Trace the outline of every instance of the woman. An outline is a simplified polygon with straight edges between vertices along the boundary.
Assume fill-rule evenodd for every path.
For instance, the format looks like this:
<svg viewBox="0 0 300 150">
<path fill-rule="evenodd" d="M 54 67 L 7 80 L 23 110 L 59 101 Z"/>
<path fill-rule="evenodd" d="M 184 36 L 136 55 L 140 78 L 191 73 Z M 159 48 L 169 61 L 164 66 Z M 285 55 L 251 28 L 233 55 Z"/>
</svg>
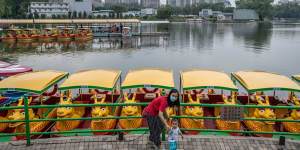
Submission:
<svg viewBox="0 0 300 150">
<path fill-rule="evenodd" d="M 167 122 L 164 118 L 163 114 L 168 107 L 179 106 L 179 93 L 177 89 L 172 89 L 169 93 L 168 95 L 162 96 L 159 97 L 153 100 L 146 109 L 146 116 L 150 132 L 150 135 L 149 140 L 152 142 L 160 149 L 161 142 L 160 135 L 165 126 L 168 129 L 170 129 L 170 127 L 167 123 Z"/>
</svg>

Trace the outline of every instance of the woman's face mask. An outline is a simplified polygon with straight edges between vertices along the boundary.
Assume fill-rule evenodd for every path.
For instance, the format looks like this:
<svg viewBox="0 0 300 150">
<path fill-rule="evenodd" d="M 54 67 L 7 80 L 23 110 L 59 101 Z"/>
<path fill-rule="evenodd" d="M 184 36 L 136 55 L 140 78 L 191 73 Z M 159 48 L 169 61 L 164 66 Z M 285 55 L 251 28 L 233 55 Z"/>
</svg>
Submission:
<svg viewBox="0 0 300 150">
<path fill-rule="evenodd" d="M 179 97 L 172 95 L 174 94 L 170 95 L 170 101 L 173 102 L 177 101 L 177 98 Z"/>
</svg>

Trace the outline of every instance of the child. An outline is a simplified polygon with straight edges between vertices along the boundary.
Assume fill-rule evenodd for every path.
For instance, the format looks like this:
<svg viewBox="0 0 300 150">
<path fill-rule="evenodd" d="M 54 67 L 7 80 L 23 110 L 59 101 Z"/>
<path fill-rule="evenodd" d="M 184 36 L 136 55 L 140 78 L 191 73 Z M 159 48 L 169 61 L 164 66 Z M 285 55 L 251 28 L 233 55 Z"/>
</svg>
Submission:
<svg viewBox="0 0 300 150">
<path fill-rule="evenodd" d="M 183 140 L 183 136 L 182 133 L 179 128 L 178 125 L 178 120 L 176 119 L 172 119 L 171 124 L 172 122 L 172 126 L 170 130 L 169 128 L 167 131 L 168 135 L 168 141 L 170 150 L 176 150 L 177 148 L 178 143 L 177 142 L 178 138 L 178 134 L 180 134 Z"/>
</svg>

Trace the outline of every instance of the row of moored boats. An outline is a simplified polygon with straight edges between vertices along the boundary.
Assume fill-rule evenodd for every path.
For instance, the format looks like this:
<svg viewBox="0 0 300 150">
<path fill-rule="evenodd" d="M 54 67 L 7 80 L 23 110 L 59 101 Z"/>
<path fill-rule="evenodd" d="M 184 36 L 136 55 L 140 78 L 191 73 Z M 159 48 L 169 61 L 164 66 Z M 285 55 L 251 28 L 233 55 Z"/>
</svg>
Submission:
<svg viewBox="0 0 300 150">
<path fill-rule="evenodd" d="M 156 69 L 139 69 L 129 71 L 124 81 L 121 80 L 121 71 L 117 70 L 93 69 L 95 70 L 85 70 L 77 72 L 69 76 L 69 73 L 65 72 L 49 70 L 28 72 L 15 75 L 8 77 L 0 82 L 0 86 L 1 94 L 0 103 L 2 107 L 17 106 L 24 106 L 24 94 L 28 94 L 28 105 L 54 105 L 87 104 L 126 103 L 131 103 L 132 105 L 122 106 L 69 107 L 29 109 L 29 119 L 54 119 L 96 117 L 98 119 L 90 120 L 80 120 L 31 122 L 30 125 L 31 132 L 87 130 L 132 129 L 147 127 L 146 119 L 142 118 L 134 118 L 134 116 L 142 116 L 143 109 L 147 106 L 135 105 L 133 103 L 148 103 L 160 96 L 167 94 L 169 90 L 175 88 L 173 74 L 172 70 Z M 185 70 L 180 72 L 180 81 L 181 103 L 204 104 L 241 105 L 278 106 L 300 106 L 300 102 L 296 95 L 300 90 L 300 86 L 290 78 L 279 74 L 261 71 L 245 71 L 233 72 L 230 77 L 223 72 L 211 70 L 194 69 L 196 70 Z M 256 131 L 268 133 L 269 134 L 251 134 L 254 136 L 273 137 L 273 132 L 288 132 L 298 134 L 300 133 L 300 122 L 290 121 L 284 122 L 280 122 L 272 120 L 255 120 L 232 121 L 216 119 L 180 118 L 180 125 L 182 129 L 213 129 L 235 131 Z M 257 119 L 273 119 L 300 120 L 300 109 L 280 109 L 262 108 L 245 108 L 243 113 L 244 118 Z M 170 116 L 203 117 L 220 117 L 221 107 L 185 106 L 180 106 L 180 109 L 172 108 L 168 108 L 166 113 Z M 25 120 L 25 115 L 24 110 L 16 109 L 14 110 L 0 110 L 0 121 L 11 120 Z M 0 123 L 0 133 L 25 133 L 24 121 L 15 123 Z M 195 131 L 185 131 L 186 134 L 208 134 L 199 130 Z M 103 117 L 118 117 L 119 115 L 128 119 L 100 119 Z M 243 133 L 224 132 L 223 134 L 237 136 L 244 135 Z M 97 132 L 90 135 L 96 135 L 111 134 L 111 132 Z M 279 92 L 288 93 L 286 98 L 277 96 Z M 296 81 L 300 82 L 300 75 L 294 75 L 292 78 Z M 242 92 L 236 85 L 241 85 L 246 92 Z M 68 136 L 71 134 L 55 134 L 54 136 Z M 24 139 L 24 136 L 16 136 L 15 139 Z M 274 91 L 271 95 L 267 95 L 267 91 Z M 42 135 L 32 135 L 33 138 L 37 138 Z M 131 132 L 123 132 L 127 134 Z"/>
</svg>

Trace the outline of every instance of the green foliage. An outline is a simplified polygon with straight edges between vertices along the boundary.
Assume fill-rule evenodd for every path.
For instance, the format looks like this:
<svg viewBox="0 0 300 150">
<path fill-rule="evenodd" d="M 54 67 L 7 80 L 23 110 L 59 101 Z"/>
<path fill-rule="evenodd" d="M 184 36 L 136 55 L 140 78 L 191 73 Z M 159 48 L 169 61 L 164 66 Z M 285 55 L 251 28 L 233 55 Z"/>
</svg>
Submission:
<svg viewBox="0 0 300 150">
<path fill-rule="evenodd" d="M 51 17 L 52 19 L 56 19 L 56 15 L 54 13 Z"/>
<path fill-rule="evenodd" d="M 83 13 L 83 17 L 84 19 L 87 18 L 87 12 L 85 10 Z"/>
<path fill-rule="evenodd" d="M 282 18 L 300 18 L 300 6 L 296 3 L 285 3 L 287 4 L 283 4 L 276 6 L 275 7 L 275 17 Z"/>
<path fill-rule="evenodd" d="M 77 18 L 77 12 L 75 11 L 73 11 L 72 16 L 73 18 Z"/>
<path fill-rule="evenodd" d="M 45 14 L 41 14 L 41 19 L 45 19 L 46 17 L 46 15 Z"/>
<path fill-rule="evenodd" d="M 256 10 L 256 11 L 259 15 L 260 20 L 262 20 L 267 17 L 270 18 L 272 18 L 274 14 L 274 7 L 270 4 L 275 0 L 240 0 L 236 2 L 237 8 L 242 9 L 252 9 Z"/>
<path fill-rule="evenodd" d="M 68 18 L 72 18 L 72 12 L 68 12 Z"/>
<path fill-rule="evenodd" d="M 79 12 L 78 15 L 79 18 L 82 18 L 82 12 Z"/>
<path fill-rule="evenodd" d="M 173 8 L 172 7 L 167 5 L 168 6 L 162 7 L 160 7 L 157 11 L 157 17 L 161 19 L 169 19 L 173 13 Z"/>
</svg>

